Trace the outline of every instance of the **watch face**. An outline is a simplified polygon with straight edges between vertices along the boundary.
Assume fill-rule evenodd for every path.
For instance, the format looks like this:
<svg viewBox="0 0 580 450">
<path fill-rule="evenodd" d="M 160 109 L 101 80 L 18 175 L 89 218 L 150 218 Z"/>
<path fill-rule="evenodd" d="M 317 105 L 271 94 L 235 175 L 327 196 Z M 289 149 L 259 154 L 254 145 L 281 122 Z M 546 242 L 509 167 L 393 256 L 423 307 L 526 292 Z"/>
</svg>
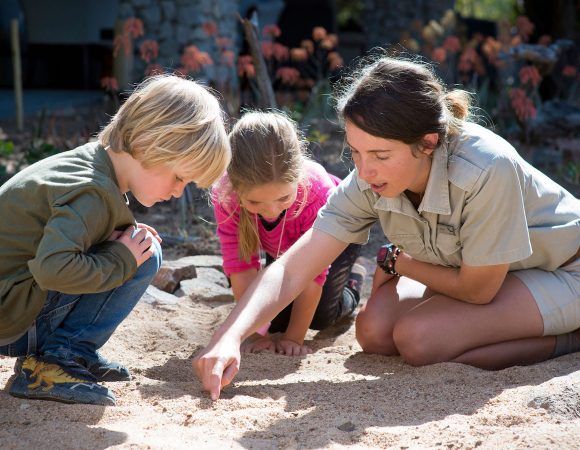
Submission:
<svg viewBox="0 0 580 450">
<path fill-rule="evenodd" d="M 384 246 L 379 249 L 376 259 L 377 263 L 377 264 L 381 265 L 385 262 L 388 252 L 388 248 Z"/>
</svg>

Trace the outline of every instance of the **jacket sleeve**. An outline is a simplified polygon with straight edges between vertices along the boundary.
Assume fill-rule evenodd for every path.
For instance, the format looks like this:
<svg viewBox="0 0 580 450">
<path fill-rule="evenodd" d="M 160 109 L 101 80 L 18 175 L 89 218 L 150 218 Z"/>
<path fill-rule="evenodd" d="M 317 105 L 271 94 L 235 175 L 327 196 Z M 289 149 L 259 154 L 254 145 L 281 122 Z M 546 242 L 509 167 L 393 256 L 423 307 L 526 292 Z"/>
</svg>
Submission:
<svg viewBox="0 0 580 450">
<path fill-rule="evenodd" d="M 27 263 L 35 280 L 43 290 L 53 290 L 70 294 L 105 292 L 121 285 L 135 274 L 137 262 L 127 247 L 116 241 L 105 241 L 111 231 L 111 220 L 109 202 L 97 192 L 93 190 L 81 192 L 64 203 L 53 204 L 53 212 L 44 229 L 44 233 L 39 243 L 35 257 Z"/>
</svg>

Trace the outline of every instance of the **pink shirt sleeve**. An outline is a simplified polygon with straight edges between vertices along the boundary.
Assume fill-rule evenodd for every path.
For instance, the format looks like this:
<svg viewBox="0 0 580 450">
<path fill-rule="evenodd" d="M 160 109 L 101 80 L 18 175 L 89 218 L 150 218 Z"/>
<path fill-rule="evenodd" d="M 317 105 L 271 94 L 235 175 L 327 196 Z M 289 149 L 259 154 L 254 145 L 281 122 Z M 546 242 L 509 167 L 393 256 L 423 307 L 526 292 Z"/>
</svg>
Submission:
<svg viewBox="0 0 580 450">
<path fill-rule="evenodd" d="M 220 243 L 223 262 L 224 273 L 229 277 L 232 273 L 239 273 L 253 268 L 259 270 L 260 266 L 257 254 L 252 255 L 249 262 L 240 260 L 239 253 L 239 239 L 238 234 L 239 212 L 239 204 L 235 198 L 229 197 L 228 201 L 220 201 L 219 191 L 215 190 L 212 194 L 212 200 L 217 227 L 217 233 Z"/>
</svg>

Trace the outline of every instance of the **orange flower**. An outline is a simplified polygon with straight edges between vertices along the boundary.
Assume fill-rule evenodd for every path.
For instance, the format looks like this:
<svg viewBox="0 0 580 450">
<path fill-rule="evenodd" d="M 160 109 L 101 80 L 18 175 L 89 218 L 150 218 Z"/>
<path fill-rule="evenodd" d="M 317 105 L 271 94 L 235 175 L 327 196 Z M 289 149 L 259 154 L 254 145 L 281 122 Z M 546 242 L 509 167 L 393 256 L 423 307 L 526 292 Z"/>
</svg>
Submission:
<svg viewBox="0 0 580 450">
<path fill-rule="evenodd" d="M 212 21 L 207 21 L 209 22 L 205 22 L 202 24 L 202 28 L 206 35 L 211 36 L 212 36 L 217 33 L 218 29 L 216 23 Z"/>
<path fill-rule="evenodd" d="M 283 84 L 294 85 L 300 78 L 300 73 L 297 69 L 289 67 L 280 67 L 276 73 L 276 78 L 280 79 Z"/>
<path fill-rule="evenodd" d="M 525 66 L 520 70 L 519 74 L 520 82 L 524 85 L 530 83 L 534 88 L 540 84 L 542 78 L 539 72 L 535 66 Z"/>
<path fill-rule="evenodd" d="M 511 105 L 520 121 L 525 122 L 532 119 L 536 116 L 536 110 L 531 99 L 527 97 L 527 96 L 524 90 L 520 88 L 513 88 L 510 92 Z"/>
<path fill-rule="evenodd" d="M 261 43 L 261 47 L 262 53 L 264 57 L 266 60 L 270 60 L 272 58 L 274 51 L 274 45 L 272 42 L 268 41 L 262 41 Z"/>
<path fill-rule="evenodd" d="M 562 71 L 562 75 L 566 77 L 572 78 L 576 77 L 577 72 L 577 68 L 576 67 L 571 65 L 568 65 L 564 67 Z"/>
<path fill-rule="evenodd" d="M 496 59 L 497 59 L 497 55 L 501 49 L 501 43 L 492 37 L 487 37 L 485 41 L 482 46 L 482 51 L 487 58 L 491 63 L 495 63 Z"/>
<path fill-rule="evenodd" d="M 108 92 L 117 92 L 119 88 L 117 79 L 114 77 L 104 77 L 102 78 L 101 79 L 101 87 L 102 87 Z"/>
<path fill-rule="evenodd" d="M 328 34 L 321 42 L 321 47 L 329 51 L 337 47 L 338 43 L 338 38 L 336 34 Z"/>
<path fill-rule="evenodd" d="M 553 40 L 551 36 L 546 34 L 542 34 L 538 39 L 538 44 L 544 46 L 548 46 L 552 43 L 552 39 Z"/>
<path fill-rule="evenodd" d="M 253 78 L 255 75 L 255 69 L 251 55 L 243 55 L 238 58 L 238 73 L 240 77 L 246 76 L 248 78 Z"/>
<path fill-rule="evenodd" d="M 146 67 L 145 71 L 145 75 L 148 76 L 160 75 L 165 73 L 165 71 L 161 65 L 157 64 L 151 64 Z"/>
<path fill-rule="evenodd" d="M 188 69 L 182 66 L 180 66 L 176 68 L 174 72 L 175 75 L 184 78 L 186 78 L 188 74 Z"/>
<path fill-rule="evenodd" d="M 275 38 L 279 37 L 281 35 L 281 31 L 279 27 L 275 24 L 264 25 L 262 32 L 262 35 L 265 36 Z"/>
<path fill-rule="evenodd" d="M 222 52 L 221 57 L 221 63 L 229 67 L 233 67 L 234 63 L 235 56 L 234 52 L 230 50 L 227 50 Z"/>
<path fill-rule="evenodd" d="M 191 72 L 196 72 L 200 70 L 203 66 L 213 64 L 213 61 L 207 52 L 200 51 L 196 46 L 192 45 L 186 47 L 181 57 L 181 62 L 186 69 Z"/>
<path fill-rule="evenodd" d="M 313 40 L 316 42 L 323 40 L 327 36 L 327 32 L 325 28 L 323 27 L 318 26 L 313 28 L 312 35 Z"/>
<path fill-rule="evenodd" d="M 144 28 L 142 20 L 134 17 L 129 17 L 131 18 L 126 19 L 123 26 L 123 34 L 136 38 L 140 37 L 144 35 Z"/>
<path fill-rule="evenodd" d="M 527 42 L 529 38 L 533 33 L 536 26 L 531 22 L 527 16 L 518 16 L 516 20 L 516 27 L 518 30 L 518 34 L 521 36 L 523 40 Z"/>
<path fill-rule="evenodd" d="M 431 56 L 433 60 L 438 62 L 439 63 L 444 63 L 447 57 L 447 50 L 443 47 L 438 47 L 433 50 L 433 51 Z"/>
<path fill-rule="evenodd" d="M 274 43 L 273 48 L 273 52 L 274 58 L 278 61 L 283 61 L 288 59 L 289 57 L 289 51 L 288 47 L 278 43 Z"/>
<path fill-rule="evenodd" d="M 302 40 L 300 46 L 305 49 L 308 53 L 309 54 L 313 54 L 314 50 L 314 43 L 310 40 Z"/>
<path fill-rule="evenodd" d="M 443 48 L 447 51 L 453 53 L 457 53 L 461 48 L 461 44 L 459 38 L 455 36 L 451 35 L 452 36 L 447 36 L 443 44 Z"/>
<path fill-rule="evenodd" d="M 228 38 L 224 37 L 217 37 L 216 40 L 216 45 L 221 48 L 227 48 L 232 46 L 232 40 Z"/>
<path fill-rule="evenodd" d="M 478 57 L 477 53 L 474 48 L 469 47 L 462 52 L 458 66 L 459 72 L 470 72 L 475 66 Z"/>
<path fill-rule="evenodd" d="M 342 58 L 338 52 L 330 52 L 327 57 L 327 59 L 329 66 L 329 70 L 333 71 L 343 66 L 344 64 L 343 58 Z"/>
<path fill-rule="evenodd" d="M 153 40 L 144 40 L 140 46 L 140 55 L 141 59 L 147 63 L 151 63 L 150 62 L 158 57 L 159 47 L 157 41 Z"/>
<path fill-rule="evenodd" d="M 302 62 L 307 60 L 308 58 L 308 54 L 306 49 L 302 48 L 294 48 L 290 50 L 290 57 L 292 61 L 298 62 Z"/>
</svg>

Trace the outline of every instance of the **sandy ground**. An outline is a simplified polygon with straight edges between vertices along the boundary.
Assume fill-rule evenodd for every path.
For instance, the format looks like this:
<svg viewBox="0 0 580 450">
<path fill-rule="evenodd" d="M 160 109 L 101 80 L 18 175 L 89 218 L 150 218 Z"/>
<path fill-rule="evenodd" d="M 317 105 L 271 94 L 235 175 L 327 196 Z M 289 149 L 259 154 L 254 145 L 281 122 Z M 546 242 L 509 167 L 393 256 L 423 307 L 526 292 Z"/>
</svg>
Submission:
<svg viewBox="0 0 580 450">
<path fill-rule="evenodd" d="M 362 354 L 355 340 L 353 321 L 347 321 L 323 332 L 311 332 L 307 338 L 316 352 L 302 359 L 272 354 L 244 355 L 238 377 L 217 402 L 211 401 L 192 372 L 191 358 L 206 342 L 231 309 L 231 304 L 203 304 L 185 300 L 179 304 L 165 306 L 139 305 L 103 349 L 104 355 L 128 364 L 135 376 L 132 382 L 107 383 L 117 397 L 117 407 L 100 407 L 15 399 L 3 388 L 0 392 L 0 449 L 44 448 L 77 449 L 132 448 L 136 449 L 211 448 L 301 449 L 322 448 L 421 448 L 439 449 L 472 448 L 507 449 L 518 448 L 567 449 L 578 448 L 580 440 L 580 354 L 570 355 L 530 367 L 517 367 L 495 372 L 489 372 L 458 364 L 446 363 L 415 369 L 397 358 Z M 0 386 L 5 386 L 12 373 L 13 358 L 0 359 Z"/>
</svg>

